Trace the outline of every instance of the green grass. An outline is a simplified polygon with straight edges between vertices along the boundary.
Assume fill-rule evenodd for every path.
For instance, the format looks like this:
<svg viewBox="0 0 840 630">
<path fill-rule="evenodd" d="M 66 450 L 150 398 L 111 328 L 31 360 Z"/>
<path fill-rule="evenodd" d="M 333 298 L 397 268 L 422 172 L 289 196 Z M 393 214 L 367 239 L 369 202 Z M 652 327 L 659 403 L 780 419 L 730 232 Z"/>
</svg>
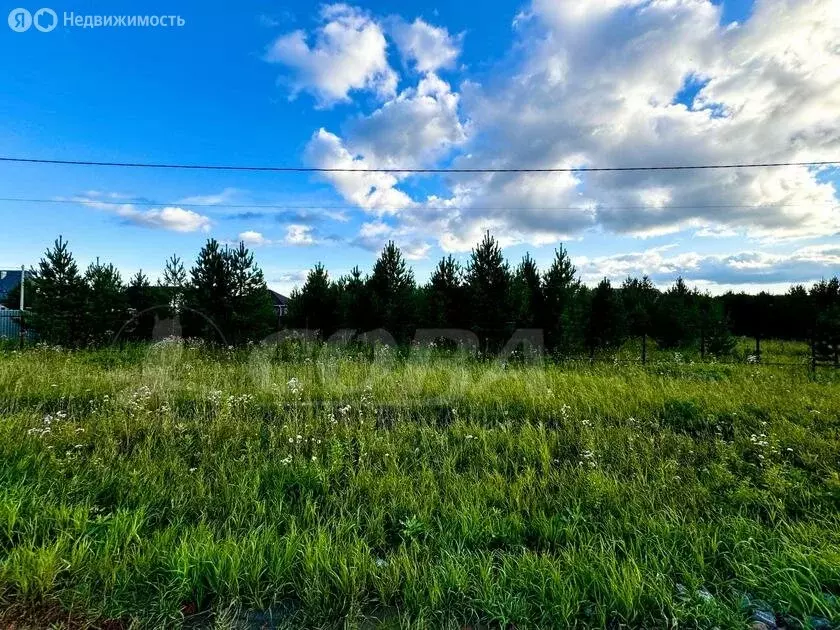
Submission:
<svg viewBox="0 0 840 630">
<path fill-rule="evenodd" d="M 747 627 L 754 602 L 759 599 L 793 626 L 813 624 L 819 618 L 840 625 L 840 372 L 658 361 L 646 366 L 598 364 L 504 366 L 422 354 L 406 360 L 385 352 L 371 357 L 301 348 L 212 351 L 170 345 L 71 353 L 46 348 L 0 354 L 0 604 L 10 611 L 62 610 L 78 624 L 120 620 L 127 626 L 256 627 L 269 616 L 282 626 L 490 627 Z"/>
</svg>

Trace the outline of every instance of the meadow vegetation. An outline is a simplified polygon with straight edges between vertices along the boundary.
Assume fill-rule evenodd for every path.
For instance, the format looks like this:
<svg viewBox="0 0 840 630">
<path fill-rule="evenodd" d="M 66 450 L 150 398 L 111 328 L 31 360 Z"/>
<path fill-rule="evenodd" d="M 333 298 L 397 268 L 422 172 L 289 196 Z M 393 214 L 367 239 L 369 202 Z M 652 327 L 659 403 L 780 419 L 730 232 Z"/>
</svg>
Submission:
<svg viewBox="0 0 840 630">
<path fill-rule="evenodd" d="M 409 355 L 296 344 L 223 350 L 175 341 L 115 349 L 69 351 L 46 347 L 0 353 L 0 603 L 21 618 L 48 609 L 63 623 L 137 627 L 480 627 L 746 627 L 756 612 L 770 611 L 790 627 L 830 627 L 840 620 L 840 375 L 831 369 L 702 363 L 662 353 L 646 366 L 614 363 L 507 364 L 417 350 Z"/>
</svg>

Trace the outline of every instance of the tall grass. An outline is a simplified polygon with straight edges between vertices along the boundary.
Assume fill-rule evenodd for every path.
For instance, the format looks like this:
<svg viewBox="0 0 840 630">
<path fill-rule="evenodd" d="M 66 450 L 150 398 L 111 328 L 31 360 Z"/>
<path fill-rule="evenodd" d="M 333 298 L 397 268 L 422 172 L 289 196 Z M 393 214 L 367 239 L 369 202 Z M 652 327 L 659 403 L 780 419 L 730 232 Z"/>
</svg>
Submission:
<svg viewBox="0 0 840 630">
<path fill-rule="evenodd" d="M 641 627 L 744 627 L 758 599 L 791 624 L 840 623 L 840 379 L 835 372 L 661 362 L 650 365 L 509 365 L 416 353 L 412 358 L 296 348 L 217 351 L 163 343 L 155 347 L 70 353 L 46 348 L 0 355 L 0 602 L 16 610 L 61 609 L 79 623 L 119 620 L 130 626 L 156 628 L 198 620 L 222 628 L 269 622 L 294 627 L 317 625 L 591 627 L 619 624 Z"/>
</svg>

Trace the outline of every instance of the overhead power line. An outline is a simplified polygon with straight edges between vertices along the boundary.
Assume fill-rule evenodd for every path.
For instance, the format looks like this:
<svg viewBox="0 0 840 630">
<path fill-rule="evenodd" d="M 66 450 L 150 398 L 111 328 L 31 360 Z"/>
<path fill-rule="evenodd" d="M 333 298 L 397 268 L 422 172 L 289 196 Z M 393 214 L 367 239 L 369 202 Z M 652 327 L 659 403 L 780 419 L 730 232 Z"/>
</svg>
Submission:
<svg viewBox="0 0 840 630">
<path fill-rule="evenodd" d="M 797 166 L 810 167 L 839 166 L 840 161 L 749 163 L 641 166 L 599 167 L 528 168 L 343 168 L 288 166 L 259 166 L 159 163 L 117 162 L 8 157 L 0 157 L 0 162 L 14 163 L 136 168 L 196 170 L 270 172 L 307 173 L 358 173 L 425 174 L 466 173 L 486 174 L 497 173 L 568 173 L 601 172 L 664 171 L 736 169 L 748 169 Z"/>
<path fill-rule="evenodd" d="M 835 203 L 825 204 L 801 203 L 796 204 L 704 204 L 653 206 L 654 205 L 594 206 L 429 206 L 423 205 L 401 206 L 377 206 L 374 210 L 417 210 L 436 211 L 459 210 L 490 211 L 519 211 L 536 210 L 555 211 L 606 210 L 656 210 L 699 209 L 765 209 L 799 207 L 818 207 L 833 208 L 840 207 Z M 63 198 L 55 199 L 33 198 L 0 198 L 1 203 L 24 203 L 55 204 L 124 206 L 202 208 L 226 210 L 230 209 L 289 210 L 357 210 L 361 208 L 356 205 L 309 204 L 305 205 L 281 204 L 257 204 L 193 203 L 176 201 L 158 202 L 139 200 L 110 201 L 91 198 Z"/>
</svg>

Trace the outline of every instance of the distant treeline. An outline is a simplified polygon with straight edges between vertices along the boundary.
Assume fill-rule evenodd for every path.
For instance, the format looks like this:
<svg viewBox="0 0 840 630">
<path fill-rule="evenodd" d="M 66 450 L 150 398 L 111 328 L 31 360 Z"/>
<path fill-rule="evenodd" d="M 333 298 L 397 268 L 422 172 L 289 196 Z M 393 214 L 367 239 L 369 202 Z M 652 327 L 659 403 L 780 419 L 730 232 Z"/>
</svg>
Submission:
<svg viewBox="0 0 840 630">
<path fill-rule="evenodd" d="M 27 321 L 43 340 L 69 346 L 109 344 L 115 340 L 149 340 L 162 319 L 179 319 L 182 334 L 232 344 L 259 341 L 279 327 L 302 329 L 325 340 L 339 330 L 371 331 L 382 328 L 398 343 L 409 343 L 418 328 L 469 330 L 476 334 L 484 348 L 497 349 L 518 329 L 540 329 L 546 350 L 558 355 L 578 355 L 617 347 L 630 337 L 649 337 L 661 348 L 700 347 L 705 353 L 721 356 L 732 352 L 734 335 L 764 338 L 814 340 L 820 354 L 835 354 L 840 334 L 840 283 L 836 276 L 807 288 L 796 284 L 785 295 L 730 293 L 716 297 L 688 287 L 681 277 L 665 292 L 656 288 L 648 277 L 628 278 L 617 288 L 606 278 L 592 289 L 582 283 L 564 247 L 559 247 L 549 268 L 541 271 L 528 253 L 514 268 L 504 257 L 497 241 L 488 233 L 472 251 L 465 268 L 450 255 L 439 261 L 428 283 L 419 286 L 396 244 L 388 242 L 367 276 L 356 267 L 348 274 L 333 280 L 321 263 L 312 268 L 303 286 L 291 294 L 286 316 L 278 320 L 262 273 L 246 246 L 223 247 L 212 238 L 204 245 L 189 273 L 176 255 L 167 260 L 163 277 L 153 286 L 141 270 L 125 285 L 114 265 L 95 262 L 82 275 L 65 242 L 60 237 L 33 271 Z M 14 291 L 6 302 L 17 304 Z"/>
<path fill-rule="evenodd" d="M 810 287 L 794 286 L 784 295 L 730 293 L 715 297 L 688 287 L 681 277 L 667 291 L 659 291 L 647 277 L 627 279 L 617 288 L 605 277 L 594 289 L 583 285 L 565 249 L 561 245 L 548 269 L 540 270 L 528 253 L 514 268 L 505 259 L 498 243 L 489 232 L 473 250 L 464 268 L 451 255 L 439 261 L 428 283 L 419 287 L 395 243 L 386 245 L 368 276 L 357 268 L 333 281 L 320 263 L 311 270 L 302 288 L 292 293 L 286 326 L 316 330 L 325 338 L 340 329 L 368 330 L 385 329 L 399 342 L 408 342 L 417 328 L 467 329 L 476 333 L 485 348 L 498 348 L 518 329 L 541 329 L 546 349 L 558 355 L 575 355 L 618 347 L 629 337 L 650 337 L 662 348 L 700 346 L 705 353 L 727 355 L 734 346 L 733 334 L 786 339 L 810 339 L 817 335 L 822 353 L 837 343 L 840 308 L 840 284 L 836 277 Z"/>
</svg>

